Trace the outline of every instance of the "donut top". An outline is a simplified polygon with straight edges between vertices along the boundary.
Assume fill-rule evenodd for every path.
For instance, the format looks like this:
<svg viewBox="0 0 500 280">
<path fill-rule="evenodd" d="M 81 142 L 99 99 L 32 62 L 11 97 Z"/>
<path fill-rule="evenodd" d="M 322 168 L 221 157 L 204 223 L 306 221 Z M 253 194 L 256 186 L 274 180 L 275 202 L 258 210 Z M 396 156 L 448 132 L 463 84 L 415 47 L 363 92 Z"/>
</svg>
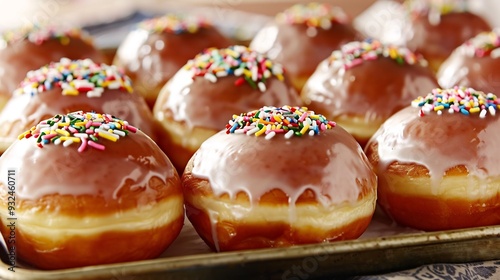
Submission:
<svg viewBox="0 0 500 280">
<path fill-rule="evenodd" d="M 151 33 L 172 33 L 176 34 L 187 33 L 196 33 L 201 28 L 207 27 L 211 25 L 207 20 L 201 17 L 197 16 L 192 16 L 172 14 L 167 14 L 167 15 L 160 17 L 149 19 L 144 21 L 139 24 L 139 28 L 143 29 Z"/>
<path fill-rule="evenodd" d="M 277 134 L 284 134 L 284 137 L 288 139 L 294 136 L 302 136 L 307 134 L 311 136 L 317 135 L 326 130 L 331 129 L 337 125 L 334 121 L 329 121 L 322 115 L 309 110 L 305 107 L 294 107 L 288 106 L 278 107 L 266 106 L 259 109 L 238 115 L 233 115 L 233 117 L 226 126 L 226 133 L 242 134 L 260 136 L 265 135 L 265 139 L 271 139 Z"/>
<path fill-rule="evenodd" d="M 45 145 L 53 144 L 68 147 L 74 143 L 79 145 L 78 152 L 83 152 L 90 147 L 99 150 L 105 150 L 105 141 L 116 142 L 122 137 L 126 137 L 130 133 L 135 133 L 137 128 L 120 119 L 108 114 L 98 114 L 98 113 L 78 111 L 64 115 L 57 115 L 49 119 L 44 120 L 29 130 L 18 136 L 20 140 L 33 137 L 37 139 L 36 145 L 42 149 Z"/>
<path fill-rule="evenodd" d="M 18 29 L 5 31 L 0 38 L 0 47 L 6 47 L 7 45 L 15 43 L 26 39 L 35 44 L 39 45 L 51 39 L 55 39 L 59 40 L 61 44 L 66 45 L 70 42 L 71 38 L 80 38 L 88 42 L 91 42 L 91 38 L 79 28 L 69 28 L 57 26 L 43 26 L 37 24 L 33 25 L 29 25 L 22 27 Z"/>
<path fill-rule="evenodd" d="M 479 34 L 473 38 L 465 42 L 461 47 L 465 50 L 465 54 L 471 57 L 485 57 L 489 56 L 493 58 L 500 57 L 500 41 L 499 30 L 494 30 L 490 32 L 483 32 Z"/>
<path fill-rule="evenodd" d="M 77 60 L 71 60 L 63 57 L 59 62 L 53 62 L 37 70 L 28 72 L 26 78 L 23 80 L 14 94 L 26 94 L 35 95 L 49 90 L 53 88 L 62 88 L 62 95 L 72 95 L 87 94 L 88 97 L 100 97 L 105 89 L 117 89 L 128 93 L 132 92 L 131 81 L 124 73 L 115 66 L 103 64 L 95 64 L 91 59 Z"/>
<path fill-rule="evenodd" d="M 354 202 L 373 190 L 376 178 L 361 148 L 354 138 L 343 128 L 304 108 L 285 106 L 281 107 L 265 107 L 242 115 L 241 119 L 237 118 L 239 130 L 221 130 L 203 143 L 192 158 L 192 169 L 186 168 L 194 177 L 208 180 L 214 195 L 228 194 L 230 198 L 235 198 L 240 191 L 247 194 L 251 203 L 258 203 L 261 197 L 274 189 L 281 189 L 289 198 L 290 205 L 294 205 L 299 197 L 308 189 L 315 193 L 317 201 L 328 207 L 333 203 Z M 287 123 L 307 126 L 309 122 L 314 123 L 316 118 L 323 125 L 329 127 L 314 136 L 290 137 L 283 131 L 285 137 L 254 137 L 256 129 L 251 127 L 254 122 L 265 126 L 283 123 L 283 127 Z M 266 129 L 258 128 L 262 136 L 269 131 Z M 248 126 L 246 136 L 240 129 Z M 294 135 L 299 136 L 295 131 Z"/>
<path fill-rule="evenodd" d="M 318 27 L 326 30 L 331 28 L 332 23 L 348 23 L 348 17 L 340 7 L 333 7 L 327 4 L 322 4 L 313 2 L 306 4 L 297 4 L 276 15 L 276 20 L 278 23 L 289 24 L 304 24 L 310 27 Z"/>
<path fill-rule="evenodd" d="M 483 92 L 475 90 L 471 88 L 461 87 L 455 87 L 450 89 L 443 89 L 437 88 L 433 90 L 425 96 L 416 98 L 411 104 L 414 107 L 420 108 L 420 116 L 425 116 L 426 114 L 435 113 L 441 115 L 443 111 L 451 114 L 458 113 L 465 115 L 479 115 L 480 118 L 484 118 L 488 115 L 495 116 L 497 110 L 500 108 L 499 101 L 495 95 L 491 93 L 486 94 Z"/>
<path fill-rule="evenodd" d="M 377 40 L 368 39 L 363 41 L 353 41 L 342 46 L 340 50 L 334 50 L 328 59 L 330 65 L 342 65 L 346 70 L 356 66 L 366 61 L 373 60 L 383 57 L 392 59 L 399 64 L 406 64 L 411 65 L 418 64 L 422 66 L 427 66 L 427 61 L 407 48 L 391 45 L 382 44 L 381 42 Z"/>
<path fill-rule="evenodd" d="M 255 89 L 259 89 L 262 92 L 266 91 L 266 80 L 275 77 L 282 81 L 284 80 L 283 73 L 284 71 L 281 65 L 270 60 L 264 55 L 250 49 L 248 47 L 236 45 L 221 49 L 209 48 L 200 53 L 193 59 L 188 61 L 184 68 L 186 70 L 191 71 L 193 79 L 198 77 L 202 77 L 214 83 L 220 78 L 230 75 L 240 77 L 235 82 L 236 87 L 246 82 Z"/>
<path fill-rule="evenodd" d="M 404 5 L 409 13 L 414 17 L 418 16 L 427 15 L 431 16 L 434 15 L 444 15 L 457 12 L 464 12 L 468 10 L 466 1 L 460 0 L 406 0 Z"/>
</svg>

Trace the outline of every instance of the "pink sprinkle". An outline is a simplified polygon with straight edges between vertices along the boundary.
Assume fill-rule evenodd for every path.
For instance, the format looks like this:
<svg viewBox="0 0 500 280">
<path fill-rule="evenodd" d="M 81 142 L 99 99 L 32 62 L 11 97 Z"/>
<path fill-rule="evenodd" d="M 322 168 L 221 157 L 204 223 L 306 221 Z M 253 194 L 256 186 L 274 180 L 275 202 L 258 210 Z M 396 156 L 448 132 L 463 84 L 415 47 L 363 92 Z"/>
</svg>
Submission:
<svg viewBox="0 0 500 280">
<path fill-rule="evenodd" d="M 137 132 L 137 128 L 133 126 L 129 125 L 127 125 L 127 130 L 128 130 L 133 133 L 136 133 Z"/>
<path fill-rule="evenodd" d="M 43 136 L 42 139 L 47 140 L 49 140 L 58 135 L 56 134 L 52 133 L 54 134 L 48 134 Z"/>
<path fill-rule="evenodd" d="M 306 112 L 304 113 L 303 113 L 299 119 L 299 122 L 303 122 L 308 115 L 308 113 Z"/>
<path fill-rule="evenodd" d="M 69 131 L 74 134 L 74 133 L 78 133 L 78 129 L 77 131 L 76 129 L 72 127 L 68 127 Z"/>
<path fill-rule="evenodd" d="M 92 126 L 100 126 L 104 123 L 99 122 L 92 122 Z"/>
<path fill-rule="evenodd" d="M 81 144 L 78 149 L 78 152 L 82 152 L 86 149 L 87 145 L 87 139 L 83 138 L 81 138 L 82 143 Z"/>
<path fill-rule="evenodd" d="M 86 128 L 90 128 L 90 127 L 92 124 L 92 122 L 88 121 L 85 125 Z"/>
<path fill-rule="evenodd" d="M 88 143 L 87 144 L 92 147 L 98 150 L 105 150 L 105 146 L 102 145 L 92 141 L 88 141 Z"/>
<path fill-rule="evenodd" d="M 94 130 L 92 129 L 88 129 L 84 132 L 88 134 L 93 134 L 94 132 Z"/>
<path fill-rule="evenodd" d="M 324 123 L 321 123 L 320 128 L 321 132 L 322 131 L 326 130 L 326 127 Z"/>
</svg>

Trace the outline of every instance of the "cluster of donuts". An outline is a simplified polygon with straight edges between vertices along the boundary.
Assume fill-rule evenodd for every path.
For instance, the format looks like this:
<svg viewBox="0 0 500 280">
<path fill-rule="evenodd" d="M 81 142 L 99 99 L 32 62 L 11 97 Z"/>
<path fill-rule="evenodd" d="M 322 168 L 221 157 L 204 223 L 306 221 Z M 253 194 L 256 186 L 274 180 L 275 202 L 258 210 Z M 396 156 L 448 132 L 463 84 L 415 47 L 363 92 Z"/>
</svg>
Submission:
<svg viewBox="0 0 500 280">
<path fill-rule="evenodd" d="M 315 3 L 291 6 L 258 32 L 248 46 L 235 44 L 204 18 L 173 13 L 144 21 L 122 41 L 111 66 L 93 45 L 90 37 L 80 30 L 38 26 L 4 34 L 0 49 L 0 108 L 0 173 L 9 175 L 0 179 L 0 215 L 3 224 L 9 217 L 18 219 L 15 248 L 20 260 L 40 269 L 59 269 L 157 258 L 177 238 L 187 216 L 198 234 L 214 252 L 288 246 L 356 239 L 366 230 L 378 205 L 399 224 L 423 230 L 443 230 L 500 224 L 500 187 L 500 162 L 496 156 L 499 102 L 494 68 L 499 57 L 500 34 L 455 1 L 405 1 L 404 6 L 414 34 L 404 47 L 388 44 L 357 31 L 341 8 Z M 4 226 L 0 231 L 7 240 L 10 228 Z"/>
</svg>

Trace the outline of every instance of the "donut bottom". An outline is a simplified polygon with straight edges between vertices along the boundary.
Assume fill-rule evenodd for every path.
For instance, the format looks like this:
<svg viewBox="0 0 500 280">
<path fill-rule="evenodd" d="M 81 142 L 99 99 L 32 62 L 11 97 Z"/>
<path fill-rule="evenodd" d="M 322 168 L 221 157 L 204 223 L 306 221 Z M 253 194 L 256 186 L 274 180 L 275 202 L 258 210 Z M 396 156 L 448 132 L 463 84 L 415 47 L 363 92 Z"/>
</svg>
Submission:
<svg viewBox="0 0 500 280">
<path fill-rule="evenodd" d="M 332 118 L 334 121 L 352 135 L 361 146 L 361 147 L 365 147 L 367 143 L 370 139 L 375 133 L 385 120 L 381 118 L 378 118 L 370 120 L 364 116 L 352 115 L 343 115 L 336 117 Z"/>
<path fill-rule="evenodd" d="M 195 127 L 190 128 L 185 124 L 171 119 L 167 117 L 165 117 L 158 121 L 163 128 L 157 143 L 169 158 L 179 174 L 182 175 L 187 164 L 203 142 L 213 135 L 217 133 L 217 131 L 205 128 Z"/>
<path fill-rule="evenodd" d="M 284 247 L 302 244 L 311 244 L 341 240 L 357 239 L 366 229 L 371 220 L 375 207 L 376 195 L 374 191 L 353 203 L 343 203 L 339 205 L 333 205 L 326 207 L 317 202 L 301 202 L 291 207 L 287 204 L 256 203 L 251 205 L 237 200 L 219 199 L 209 196 L 186 197 L 186 210 L 187 216 L 200 236 L 213 251 L 230 251 L 265 248 Z"/>
<path fill-rule="evenodd" d="M 387 173 L 383 174 L 379 173 L 378 196 L 378 203 L 381 207 L 393 220 L 402 225 L 426 231 L 448 230 L 483 226 L 496 225 L 500 224 L 500 178 L 486 182 L 471 177 L 467 175 L 445 175 L 439 183 L 433 182 L 429 176 L 422 176 L 418 177 Z"/>
<path fill-rule="evenodd" d="M 1 213 L 2 219 L 2 233 L 9 247 L 14 246 L 18 260 L 38 268 L 47 270 L 62 269 L 134 261 L 154 258 L 159 256 L 174 240 L 180 232 L 184 222 L 183 198 L 179 195 L 174 197 L 164 199 L 153 206 L 147 206 L 139 211 L 135 209 L 117 212 L 109 215 L 83 217 L 71 216 L 62 214 L 49 218 L 31 213 L 30 209 L 24 211 L 16 208 L 15 235 L 10 232 L 7 213 Z M 7 209 L 6 205 L 2 202 L 1 207 Z M 44 223 L 44 219 L 51 221 Z"/>
</svg>

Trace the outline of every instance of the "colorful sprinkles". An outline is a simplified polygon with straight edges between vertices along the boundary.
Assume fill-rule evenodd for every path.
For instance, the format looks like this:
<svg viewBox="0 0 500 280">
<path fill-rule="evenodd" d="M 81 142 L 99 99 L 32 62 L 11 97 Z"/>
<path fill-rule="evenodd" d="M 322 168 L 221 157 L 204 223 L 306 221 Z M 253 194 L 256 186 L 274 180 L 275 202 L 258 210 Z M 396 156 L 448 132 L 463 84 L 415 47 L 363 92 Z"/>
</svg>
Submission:
<svg viewBox="0 0 500 280">
<path fill-rule="evenodd" d="M 177 34 L 186 33 L 196 33 L 201 28 L 207 27 L 211 25 L 207 20 L 199 16 L 189 15 L 191 16 L 183 15 L 171 14 L 167 14 L 167 15 L 160 17 L 149 19 L 142 22 L 139 25 L 140 28 L 146 30 L 151 33 L 164 33 L 164 32 Z"/>
<path fill-rule="evenodd" d="M 33 96 L 56 87 L 62 88 L 62 95 L 72 95 L 87 94 L 88 98 L 96 97 L 100 97 L 105 89 L 117 89 L 126 92 L 132 92 L 131 79 L 115 66 L 103 64 L 95 64 L 91 59 L 79 60 L 72 60 L 64 58 L 57 62 L 53 62 L 37 70 L 31 71 L 27 73 L 27 77 L 21 83 L 19 87 L 14 93 L 17 94 L 29 94 Z"/>
<path fill-rule="evenodd" d="M 304 24 L 310 27 L 321 28 L 325 30 L 331 29 L 332 23 L 339 23 L 344 24 L 348 22 L 348 17 L 340 7 L 333 7 L 327 4 L 322 4 L 313 2 L 306 4 L 297 4 L 276 15 L 276 20 L 278 23 L 291 24 Z"/>
<path fill-rule="evenodd" d="M 456 12 L 463 12 L 468 10 L 467 1 L 459 0 L 405 0 L 404 5 L 409 12 L 413 17 L 425 15 L 438 15 L 438 16 Z"/>
<path fill-rule="evenodd" d="M 27 139 L 32 137 L 36 138 L 36 142 L 38 147 L 42 148 L 46 145 L 52 144 L 67 147 L 73 144 L 79 144 L 78 152 L 82 152 L 90 147 L 99 150 L 106 150 L 102 140 L 115 142 L 121 138 L 126 136 L 130 133 L 136 133 L 138 129 L 124 121 L 108 114 L 102 114 L 79 111 L 63 115 L 57 115 L 47 120 L 44 120 L 34 127 L 18 136 L 18 140 Z"/>
<path fill-rule="evenodd" d="M 78 28 L 69 28 L 57 26 L 44 26 L 36 24 L 32 25 L 27 25 L 18 29 L 10 30 L 3 32 L 0 41 L 0 45 L 4 47 L 10 44 L 16 43 L 26 39 L 35 44 L 40 45 L 45 42 L 51 39 L 57 39 L 62 45 L 66 45 L 70 43 L 71 38 L 79 38 L 91 44 L 92 42 L 91 37 Z"/>
<path fill-rule="evenodd" d="M 218 78 L 224 77 L 229 75 L 233 75 L 239 78 L 235 81 L 235 85 L 239 86 L 246 82 L 255 89 L 259 89 L 262 92 L 266 91 L 266 80 L 274 76 L 283 82 L 284 78 L 284 71 L 281 65 L 273 62 L 263 55 L 244 46 L 231 46 L 224 49 L 209 48 L 205 50 L 193 59 L 188 61 L 184 68 L 185 69 L 192 72 L 193 78 L 198 77 L 203 77 L 213 83 L 217 82 Z"/>
<path fill-rule="evenodd" d="M 489 56 L 493 58 L 497 58 L 500 57 L 500 41 L 499 30 L 495 30 L 488 32 L 483 32 L 479 34 L 475 37 L 465 42 L 462 46 L 467 54 L 471 56 L 480 57 L 484 57 Z"/>
<path fill-rule="evenodd" d="M 418 55 L 404 47 L 382 44 L 379 40 L 367 39 L 363 41 L 356 41 L 348 43 L 342 46 L 340 50 L 333 51 L 329 58 L 329 65 L 342 65 L 346 70 L 361 64 L 365 61 L 374 60 L 378 59 L 380 57 L 390 58 L 394 60 L 399 64 L 406 64 L 411 65 L 418 64 L 422 66 L 427 66 L 427 61 L 423 57 Z"/>
<path fill-rule="evenodd" d="M 286 139 L 296 136 L 310 135 L 311 136 L 317 135 L 336 126 L 336 122 L 329 121 L 322 115 L 309 110 L 305 107 L 293 107 L 289 106 L 277 107 L 267 106 L 260 109 L 238 115 L 233 115 L 233 117 L 226 126 L 226 133 L 242 134 L 260 136 L 264 136 L 268 140 L 272 138 L 277 134 L 283 134 Z"/>
<path fill-rule="evenodd" d="M 493 116 L 500 107 L 498 97 L 491 93 L 486 94 L 483 92 L 475 90 L 471 88 L 461 87 L 456 87 L 449 89 L 441 89 L 437 88 L 433 90 L 425 97 L 419 97 L 412 102 L 412 107 L 421 108 L 418 115 L 423 116 L 432 112 L 436 112 L 440 116 L 445 110 L 449 113 L 460 113 L 464 115 L 473 115 L 478 114 L 480 118 L 484 118 L 488 113 Z"/>
</svg>

